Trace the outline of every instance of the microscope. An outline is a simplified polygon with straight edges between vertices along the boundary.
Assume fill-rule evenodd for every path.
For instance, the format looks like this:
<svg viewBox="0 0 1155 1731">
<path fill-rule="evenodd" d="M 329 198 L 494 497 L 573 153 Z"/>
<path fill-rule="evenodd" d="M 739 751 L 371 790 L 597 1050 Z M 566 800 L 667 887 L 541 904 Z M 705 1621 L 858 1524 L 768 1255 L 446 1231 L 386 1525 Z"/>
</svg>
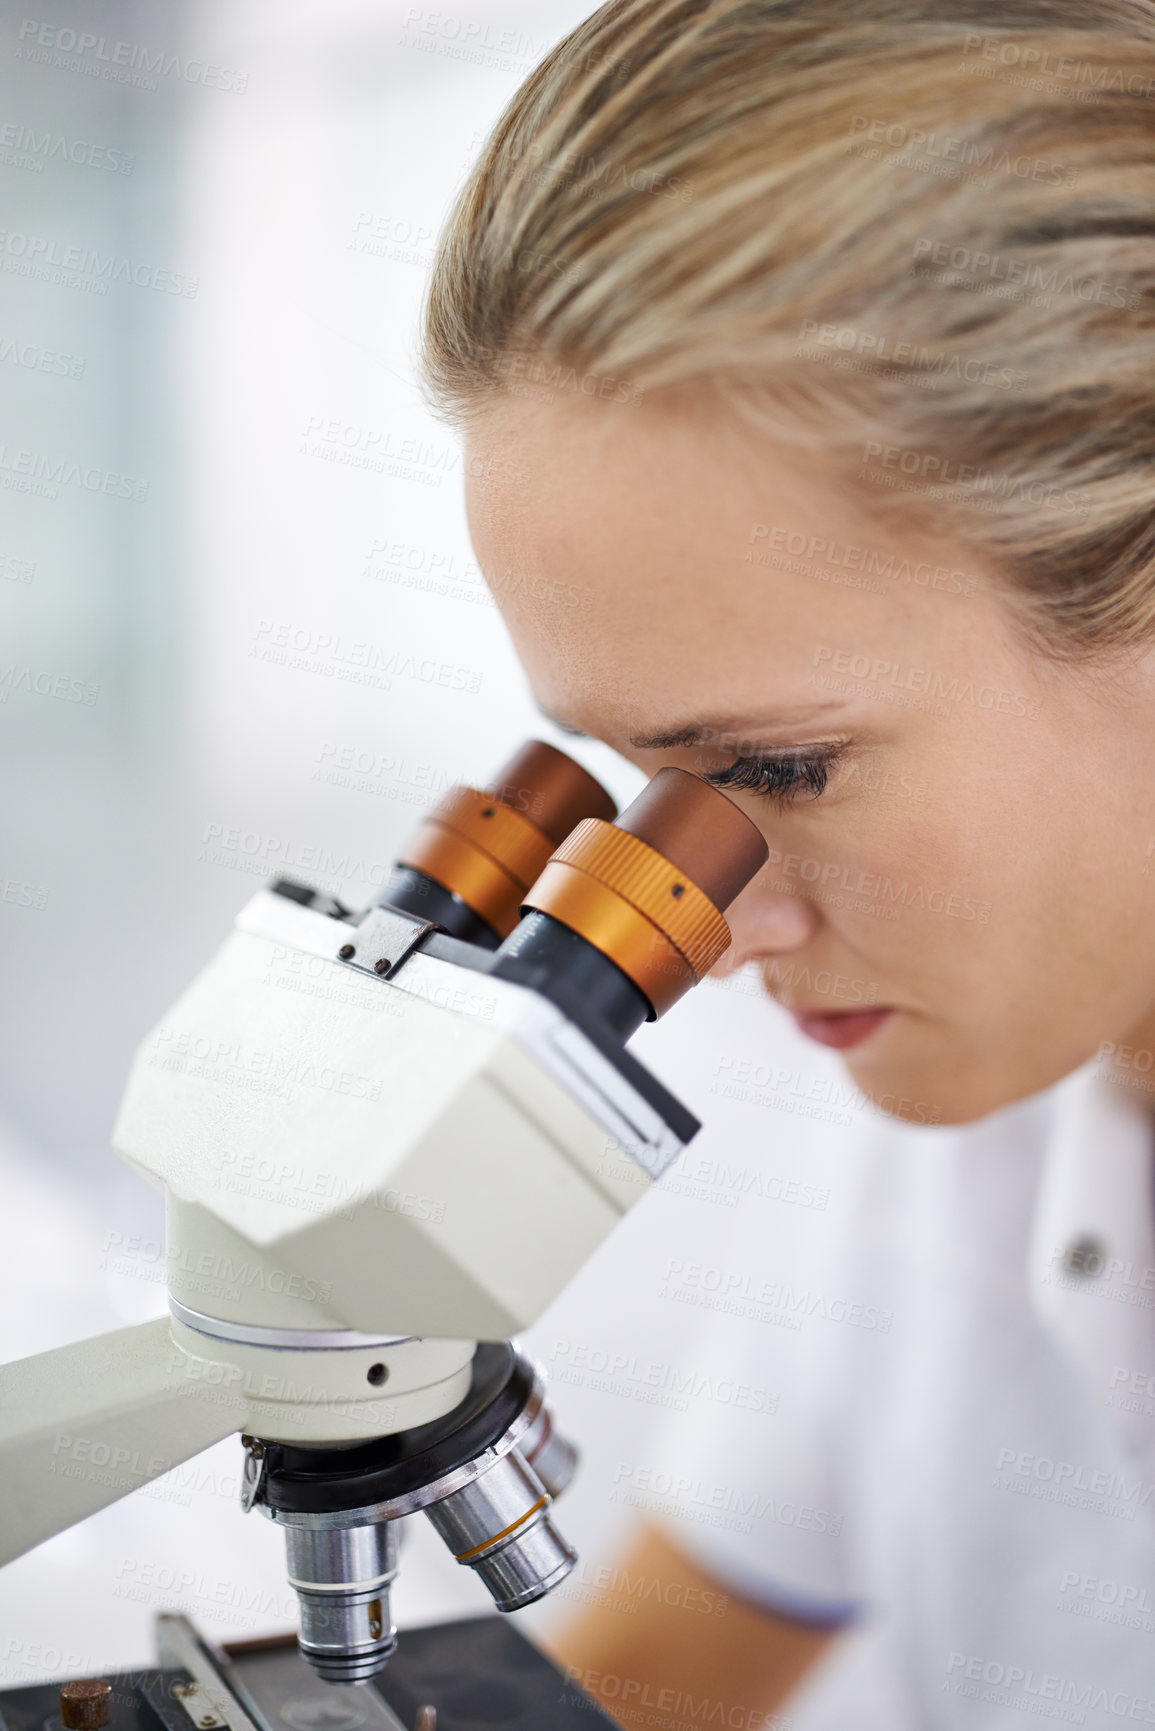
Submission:
<svg viewBox="0 0 1155 1731">
<path fill-rule="evenodd" d="M 245 1447 L 242 1504 L 281 1526 L 300 1611 L 299 1653 L 327 1684 L 363 1684 L 383 1670 L 398 1645 L 388 1598 L 397 1567 L 397 1522 L 419 1510 L 505 1613 L 529 1604 L 560 1584 L 578 1559 L 555 1523 L 552 1504 L 574 1471 L 576 1452 L 553 1424 L 540 1373 L 516 1343 L 699 1129 L 697 1120 L 634 1056 L 626 1043 L 706 975 L 731 940 L 723 911 L 766 860 L 761 833 L 725 795 L 686 771 L 663 768 L 621 816 L 599 783 L 566 754 L 535 740 L 518 751 L 486 788 L 454 787 L 404 847 L 379 898 L 358 915 L 308 885 L 277 879 L 242 908 L 230 936 L 138 1050 L 113 1134 L 116 1150 L 166 1192 L 170 1316 L 0 1367 L 0 1562 L 6 1562 L 238 1431 Z"/>
</svg>

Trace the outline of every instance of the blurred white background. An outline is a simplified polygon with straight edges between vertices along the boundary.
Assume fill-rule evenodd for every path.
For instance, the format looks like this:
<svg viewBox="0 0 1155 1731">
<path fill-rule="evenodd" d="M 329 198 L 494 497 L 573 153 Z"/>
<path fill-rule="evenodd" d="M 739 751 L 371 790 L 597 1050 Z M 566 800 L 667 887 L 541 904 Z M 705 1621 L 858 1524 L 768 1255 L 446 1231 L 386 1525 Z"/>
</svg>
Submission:
<svg viewBox="0 0 1155 1731">
<path fill-rule="evenodd" d="M 548 737 L 474 564 L 465 532 L 457 442 L 424 411 L 413 377 L 417 313 L 436 232 L 468 164 L 508 97 L 554 39 L 588 11 L 586 0 L 456 0 L 454 13 L 391 0 L 55 0 L 51 13 L 0 18 L 2 105 L 0 532 L 0 936 L 5 984 L 0 1052 L 0 1351 L 11 1359 L 163 1313 L 160 1198 L 110 1154 L 108 1135 L 130 1055 L 265 877 L 282 870 L 364 902 L 422 811 L 456 780 L 484 779 L 526 733 Z M 277 1532 L 236 1506 L 240 1445 L 235 1439 L 0 1572 L 0 1685 L 148 1661 L 155 1610 L 184 1607 L 220 1640 L 289 1626 L 296 1618 Z M 557 1377 L 554 1403 L 586 1457 L 561 1523 L 584 1557 L 578 1578 L 523 1619 L 531 1627 L 572 1613 L 626 1536 L 629 1512 L 614 1490 L 625 1463 L 661 1458 L 661 1413 L 635 1366 L 684 1358 L 685 1311 L 658 1298 L 666 1259 L 705 1252 L 736 1218 L 737 1192 L 697 1201 L 683 1183 L 650 1198 L 527 1341 Z M 720 1053 L 758 1053 L 770 1035 L 811 1076 L 823 1055 L 795 1051 L 772 1010 L 745 981 L 707 989 L 636 1045 L 709 1119 L 694 1156 L 745 1162 L 828 1189 L 829 1209 L 744 1199 L 769 1264 L 788 1277 L 838 1215 L 838 1160 L 784 1100 L 742 1105 L 710 1096 Z M 411 1537 L 395 1602 L 401 1623 L 485 1611 L 481 1589 L 423 1525 Z M 569 745 L 624 800 L 640 785 L 637 773 L 594 744 Z M 767 1379 L 806 1339 L 769 1328 Z M 636 1362 L 609 1379 L 589 1369 L 614 1351 Z"/>
</svg>

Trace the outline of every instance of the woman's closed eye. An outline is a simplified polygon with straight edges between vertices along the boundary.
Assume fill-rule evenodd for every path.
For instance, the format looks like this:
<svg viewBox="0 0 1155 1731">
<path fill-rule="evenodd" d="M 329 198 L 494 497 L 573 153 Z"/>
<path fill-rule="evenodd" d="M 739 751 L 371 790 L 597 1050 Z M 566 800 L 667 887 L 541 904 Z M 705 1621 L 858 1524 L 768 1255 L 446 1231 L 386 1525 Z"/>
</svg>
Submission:
<svg viewBox="0 0 1155 1731">
<path fill-rule="evenodd" d="M 830 771 L 838 755 L 838 748 L 827 748 L 820 752 L 770 755 L 742 755 L 726 768 L 704 773 L 703 778 L 715 787 L 737 791 L 749 791 L 775 800 L 784 807 L 803 794 L 815 799 L 825 791 Z"/>
</svg>

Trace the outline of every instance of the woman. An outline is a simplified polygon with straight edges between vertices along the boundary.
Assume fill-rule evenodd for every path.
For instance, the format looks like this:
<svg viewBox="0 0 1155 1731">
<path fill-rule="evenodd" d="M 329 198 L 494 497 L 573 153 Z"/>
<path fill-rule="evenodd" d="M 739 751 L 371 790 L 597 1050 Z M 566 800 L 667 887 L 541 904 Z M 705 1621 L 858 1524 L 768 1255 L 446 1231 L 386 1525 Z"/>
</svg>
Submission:
<svg viewBox="0 0 1155 1731">
<path fill-rule="evenodd" d="M 561 1648 L 624 1723 L 695 1718 L 686 1701 L 719 1705 L 719 1724 L 760 1724 L 857 1608 L 885 1626 L 911 1724 L 1002 1724 L 1023 1710 L 1095 1725 L 1155 1721 L 1155 1270 L 1151 1136 L 1142 1079 L 1155 1051 L 1155 368 L 1155 5 L 1137 0 L 752 0 L 612 0 L 558 46 L 518 93 L 486 146 L 445 231 L 430 287 L 424 371 L 438 406 L 466 430 L 470 532 L 542 707 L 565 727 L 600 737 L 648 772 L 673 762 L 724 786 L 764 830 L 771 862 L 732 910 L 732 967 L 754 960 L 804 1035 L 841 1051 L 851 1078 L 887 1117 L 862 1139 L 862 1229 L 844 1264 L 889 1297 L 896 1326 L 868 1362 L 853 1336 L 811 1368 L 814 1447 L 791 1468 L 776 1466 L 734 1419 L 699 1444 L 746 1484 L 789 1470 L 838 1516 L 807 1535 L 655 1524 L 632 1559 L 639 1574 L 735 1595 L 728 1615 L 691 1638 L 657 1595 L 626 1616 L 594 1611 Z M 815 981 L 867 981 L 856 997 Z"/>
</svg>

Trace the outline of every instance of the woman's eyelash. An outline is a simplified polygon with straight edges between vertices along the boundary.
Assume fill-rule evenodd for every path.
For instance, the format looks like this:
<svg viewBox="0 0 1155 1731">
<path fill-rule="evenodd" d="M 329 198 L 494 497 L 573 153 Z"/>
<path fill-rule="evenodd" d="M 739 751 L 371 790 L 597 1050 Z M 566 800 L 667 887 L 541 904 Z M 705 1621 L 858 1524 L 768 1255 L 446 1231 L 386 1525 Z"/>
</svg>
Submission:
<svg viewBox="0 0 1155 1731">
<path fill-rule="evenodd" d="M 828 752 L 822 755 L 807 757 L 798 755 L 775 758 L 771 757 L 743 756 L 724 769 L 704 774 L 704 779 L 716 787 L 745 790 L 775 799 L 782 805 L 790 804 L 804 790 L 813 798 L 820 796 L 826 787 L 834 755 Z"/>
</svg>

